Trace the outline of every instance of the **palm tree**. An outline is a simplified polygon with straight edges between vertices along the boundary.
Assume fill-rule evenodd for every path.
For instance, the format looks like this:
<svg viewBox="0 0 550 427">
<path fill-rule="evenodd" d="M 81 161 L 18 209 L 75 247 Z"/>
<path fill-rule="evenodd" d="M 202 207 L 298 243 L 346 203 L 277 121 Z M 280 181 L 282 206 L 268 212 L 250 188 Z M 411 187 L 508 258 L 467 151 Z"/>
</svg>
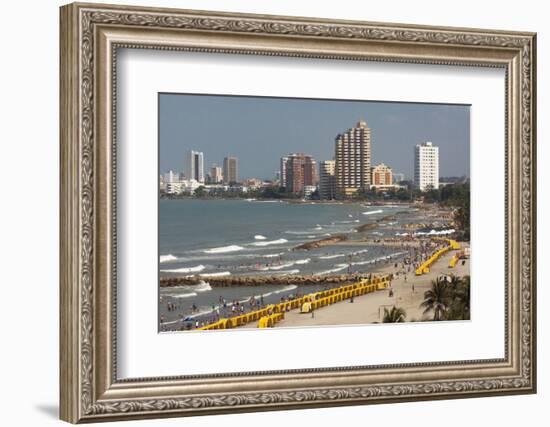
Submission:
<svg viewBox="0 0 550 427">
<path fill-rule="evenodd" d="M 448 320 L 465 320 L 470 319 L 470 275 L 461 278 L 457 278 L 455 287 L 453 289 L 452 299 L 449 310 L 447 314 Z"/>
<path fill-rule="evenodd" d="M 442 320 L 448 308 L 449 302 L 449 287 L 447 281 L 444 279 L 438 278 L 431 281 L 432 287 L 424 293 L 424 300 L 419 307 L 425 308 L 424 313 L 425 314 L 431 311 L 435 312 L 433 320 L 436 321 Z"/>
<path fill-rule="evenodd" d="M 400 323 L 405 322 L 406 314 L 405 310 L 401 308 L 396 308 L 394 305 L 391 310 L 384 308 L 383 324 L 384 323 Z"/>
</svg>

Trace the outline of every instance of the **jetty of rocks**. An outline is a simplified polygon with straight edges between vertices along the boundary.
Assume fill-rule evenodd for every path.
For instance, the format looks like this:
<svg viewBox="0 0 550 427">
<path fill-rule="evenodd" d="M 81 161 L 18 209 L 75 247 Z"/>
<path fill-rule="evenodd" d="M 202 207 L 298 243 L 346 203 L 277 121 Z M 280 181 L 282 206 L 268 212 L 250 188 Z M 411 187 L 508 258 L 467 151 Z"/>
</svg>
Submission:
<svg viewBox="0 0 550 427">
<path fill-rule="evenodd" d="M 160 282 L 160 287 L 169 287 L 189 285 L 196 285 L 202 282 L 208 282 L 211 287 L 246 286 L 273 285 L 296 285 L 333 284 L 337 285 L 357 281 L 364 278 L 372 277 L 372 274 L 341 274 L 339 275 L 311 275 L 265 276 L 234 276 L 212 277 L 191 276 L 171 277 L 161 277 Z"/>
</svg>

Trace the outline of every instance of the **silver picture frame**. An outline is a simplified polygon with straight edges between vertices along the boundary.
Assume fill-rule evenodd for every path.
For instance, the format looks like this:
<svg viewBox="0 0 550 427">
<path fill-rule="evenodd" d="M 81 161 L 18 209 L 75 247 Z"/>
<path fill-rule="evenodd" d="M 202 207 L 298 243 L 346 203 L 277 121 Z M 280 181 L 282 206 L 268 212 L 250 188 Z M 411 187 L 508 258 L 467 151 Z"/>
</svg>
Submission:
<svg viewBox="0 0 550 427">
<path fill-rule="evenodd" d="M 60 418 L 72 423 L 349 405 L 530 393 L 536 392 L 536 69 L 536 37 L 534 33 L 301 18 L 77 3 L 61 7 L 60 74 L 61 201 L 60 206 Z M 505 196 L 505 301 L 505 357 L 500 359 L 371 366 L 320 368 L 124 380 L 117 379 L 116 288 L 116 101 L 116 61 L 119 48 L 148 49 L 367 61 L 383 61 L 412 64 L 441 64 L 451 66 L 498 67 L 505 70 L 506 135 Z"/>
</svg>

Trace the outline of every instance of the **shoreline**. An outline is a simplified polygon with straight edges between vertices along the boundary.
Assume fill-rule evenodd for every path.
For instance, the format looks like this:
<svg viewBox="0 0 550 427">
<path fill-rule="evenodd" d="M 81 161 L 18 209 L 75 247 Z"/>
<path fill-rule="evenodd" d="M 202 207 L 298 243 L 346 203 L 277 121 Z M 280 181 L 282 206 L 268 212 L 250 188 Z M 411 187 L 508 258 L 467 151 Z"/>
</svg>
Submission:
<svg viewBox="0 0 550 427">
<path fill-rule="evenodd" d="M 312 204 L 335 205 L 351 205 L 358 204 L 366 206 L 394 206 L 403 207 L 415 205 L 416 206 L 425 206 L 429 207 L 437 204 L 434 202 L 423 202 L 394 200 L 384 201 L 352 200 L 348 199 L 336 200 L 311 199 L 277 198 L 256 198 L 252 197 L 248 198 L 244 197 L 206 197 L 202 198 L 196 197 L 169 197 L 161 196 L 158 200 L 189 200 L 212 201 L 237 201 L 260 202 L 269 202 L 274 203 L 276 202 L 294 204 Z"/>
</svg>

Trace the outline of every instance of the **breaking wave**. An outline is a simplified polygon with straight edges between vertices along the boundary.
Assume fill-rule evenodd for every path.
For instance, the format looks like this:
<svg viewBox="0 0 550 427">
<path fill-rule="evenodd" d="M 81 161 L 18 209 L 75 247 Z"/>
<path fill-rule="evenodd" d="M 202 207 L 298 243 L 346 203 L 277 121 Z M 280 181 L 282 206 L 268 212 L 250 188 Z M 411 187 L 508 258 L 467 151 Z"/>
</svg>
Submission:
<svg viewBox="0 0 550 427">
<path fill-rule="evenodd" d="M 171 254 L 167 254 L 169 255 L 160 255 L 159 259 L 161 264 L 162 263 L 178 260 L 176 259 L 179 259 L 175 256 Z"/>
<path fill-rule="evenodd" d="M 314 275 L 324 275 L 333 273 L 338 272 L 347 268 L 348 268 L 348 264 L 337 264 L 335 268 L 328 270 L 323 271 L 314 273 Z"/>
<path fill-rule="evenodd" d="M 216 254 L 234 252 L 243 250 L 244 248 L 240 246 L 236 245 L 228 245 L 230 246 L 219 247 L 205 250 L 202 252 L 209 254 Z"/>
<path fill-rule="evenodd" d="M 269 241 L 264 241 L 252 243 L 253 246 L 257 246 L 261 247 L 265 246 L 281 244 L 287 243 L 289 241 L 286 239 L 282 238 L 280 239 Z"/>
<path fill-rule="evenodd" d="M 344 257 L 347 255 L 345 254 L 335 254 L 333 255 L 319 256 L 320 259 L 332 259 L 337 258 Z"/>
<path fill-rule="evenodd" d="M 200 274 L 200 277 L 219 277 L 230 276 L 232 272 L 226 271 L 222 272 L 220 272 L 204 273 Z"/>
<path fill-rule="evenodd" d="M 370 211 L 362 212 L 363 215 L 369 215 L 381 213 L 384 211 L 382 210 L 373 210 L 375 211 Z"/>
<path fill-rule="evenodd" d="M 161 270 L 162 272 L 179 273 L 190 273 L 199 272 L 205 269 L 205 267 L 203 264 L 193 267 L 186 267 L 182 268 L 165 270 Z"/>
</svg>

